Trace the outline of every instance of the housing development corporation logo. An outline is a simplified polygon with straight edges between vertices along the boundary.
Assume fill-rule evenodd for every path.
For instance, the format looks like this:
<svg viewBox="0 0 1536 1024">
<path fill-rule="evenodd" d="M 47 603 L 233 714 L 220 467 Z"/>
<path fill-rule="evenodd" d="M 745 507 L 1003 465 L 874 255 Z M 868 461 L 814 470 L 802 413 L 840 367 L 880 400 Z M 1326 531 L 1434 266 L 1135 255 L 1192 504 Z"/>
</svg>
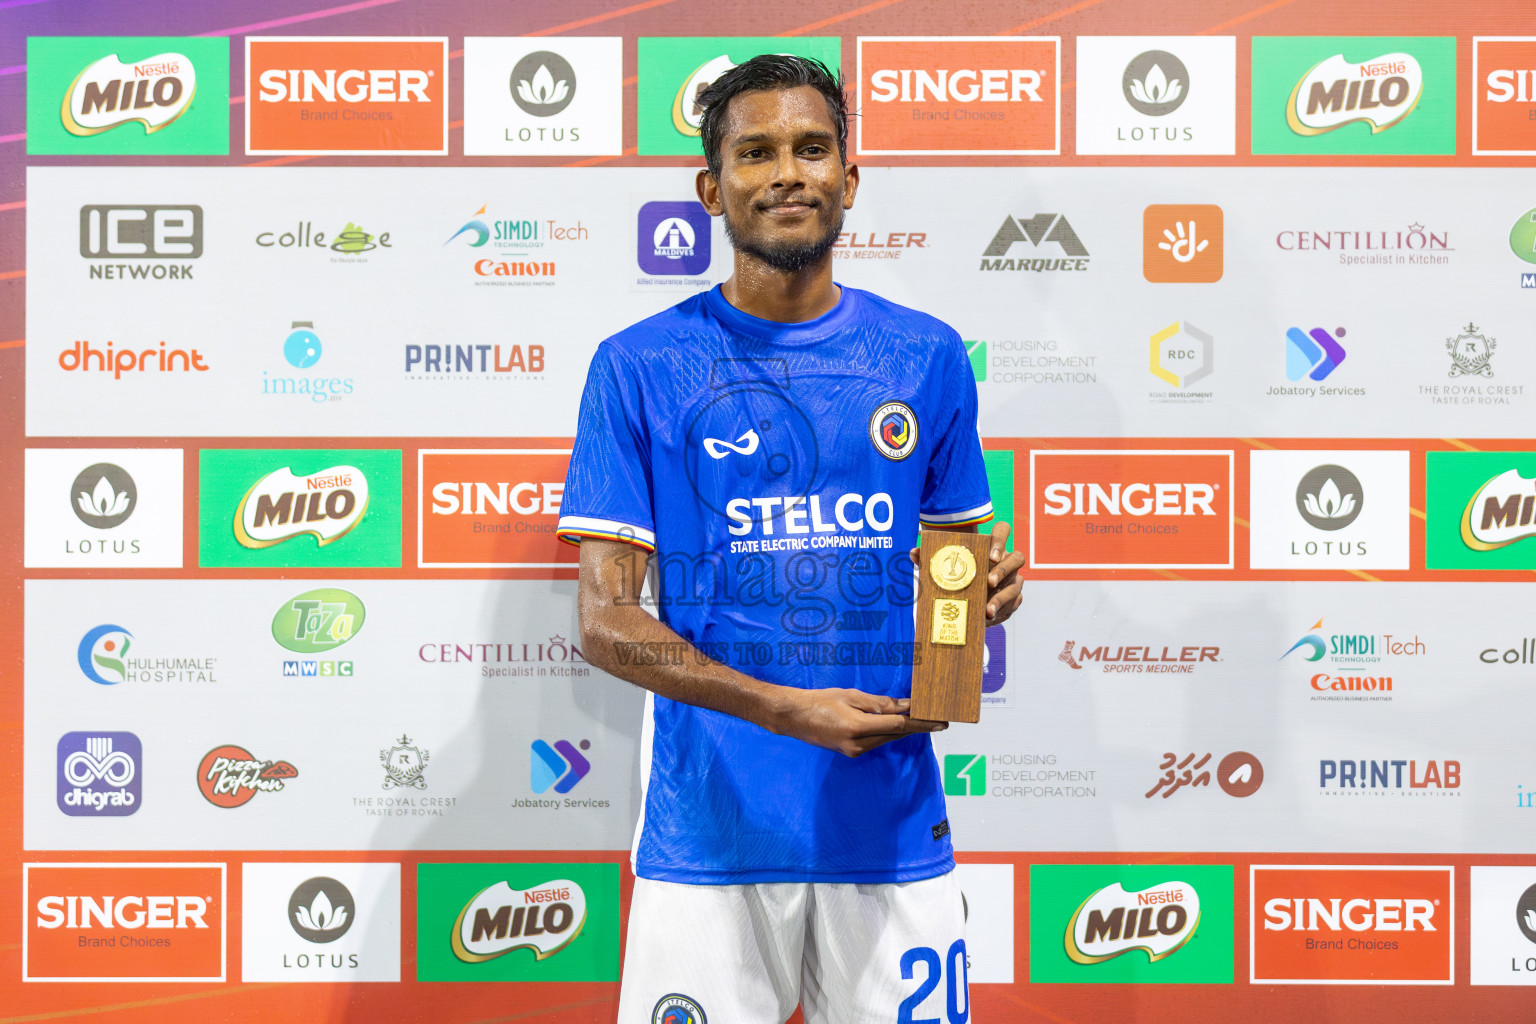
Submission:
<svg viewBox="0 0 1536 1024">
<path fill-rule="evenodd" d="M 1004 271 L 1015 272 L 1080 272 L 1089 269 L 1090 253 L 1064 215 L 1043 212 L 1027 218 L 1007 215 L 982 254 L 979 269 L 984 272 Z M 1016 250 L 1016 246 L 1026 245 L 1030 248 Z"/>
<path fill-rule="evenodd" d="M 1427 453 L 1426 496 L 1426 566 L 1431 569 L 1536 569 L 1536 512 L 1536 452 L 1436 452 Z"/>
<path fill-rule="evenodd" d="M 987 759 L 985 754 L 945 754 L 943 761 L 944 791 L 947 796 L 981 796 L 986 794 L 987 770 Z"/>
<path fill-rule="evenodd" d="M 1472 143 L 1474 155 L 1536 155 L 1536 37 L 1474 37 L 1472 43 Z"/>
<path fill-rule="evenodd" d="M 1210 283 L 1221 280 L 1224 270 L 1224 215 L 1221 206 L 1210 204 L 1150 205 L 1143 212 L 1143 273 L 1146 280 L 1156 283 Z"/>
<path fill-rule="evenodd" d="M 1058 38 L 902 37 L 860 37 L 857 42 L 859 117 L 855 122 L 857 151 L 861 154 L 1059 154 Z"/>
<path fill-rule="evenodd" d="M 1077 97 L 1077 152 L 1081 154 L 1169 155 L 1230 154 L 1235 151 L 1235 41 L 1234 37 L 1078 36 L 1077 43 L 1076 87 Z"/>
<path fill-rule="evenodd" d="M 70 732 L 61 737 L 57 745 L 57 805 L 64 814 L 72 816 L 113 817 L 130 815 L 137 812 L 142 804 L 142 744 L 135 734 L 127 732 Z"/>
</svg>

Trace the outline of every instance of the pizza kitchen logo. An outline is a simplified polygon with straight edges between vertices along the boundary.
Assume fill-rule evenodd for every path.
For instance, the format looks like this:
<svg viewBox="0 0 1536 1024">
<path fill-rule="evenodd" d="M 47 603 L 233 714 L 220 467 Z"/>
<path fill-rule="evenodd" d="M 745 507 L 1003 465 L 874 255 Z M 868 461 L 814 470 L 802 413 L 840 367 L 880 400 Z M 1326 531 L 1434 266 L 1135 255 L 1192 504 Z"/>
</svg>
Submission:
<svg viewBox="0 0 1536 1024">
<path fill-rule="evenodd" d="M 277 793 L 284 789 L 288 781 L 299 776 L 298 768 L 286 761 L 259 760 L 245 748 L 233 745 L 222 745 L 211 750 L 202 758 L 197 771 L 197 784 L 202 795 L 215 806 L 228 809 L 243 806 L 259 793 Z"/>
<path fill-rule="evenodd" d="M 363 473 L 354 466 L 338 465 L 302 477 L 297 476 L 287 467 L 271 472 L 260 478 L 241 499 L 235 511 L 234 530 L 238 542 L 244 547 L 252 549 L 266 548 L 303 535 L 314 536 L 321 548 L 340 539 L 362 521 L 368 505 L 368 483 Z"/>
<path fill-rule="evenodd" d="M 539 962 L 568 947 L 580 934 L 587 920 L 587 897 L 581 886 L 571 880 L 559 879 L 525 890 L 515 890 L 504 880 L 480 891 L 462 909 L 453 925 L 451 944 L 454 956 L 464 963 L 480 963 L 501 957 L 519 949 L 530 949 Z"/>
</svg>

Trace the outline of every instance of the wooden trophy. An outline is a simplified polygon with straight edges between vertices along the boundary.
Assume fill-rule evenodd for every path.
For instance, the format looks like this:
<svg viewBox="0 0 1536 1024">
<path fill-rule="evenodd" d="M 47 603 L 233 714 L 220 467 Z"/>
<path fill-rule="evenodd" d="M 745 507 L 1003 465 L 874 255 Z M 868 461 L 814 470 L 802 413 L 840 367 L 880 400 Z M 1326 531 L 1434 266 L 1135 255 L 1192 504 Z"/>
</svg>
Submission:
<svg viewBox="0 0 1536 1024">
<path fill-rule="evenodd" d="M 915 644 L 910 715 L 913 719 L 974 723 L 978 721 L 985 650 L 986 606 L 992 542 L 991 535 L 940 531 L 921 532 Z"/>
</svg>

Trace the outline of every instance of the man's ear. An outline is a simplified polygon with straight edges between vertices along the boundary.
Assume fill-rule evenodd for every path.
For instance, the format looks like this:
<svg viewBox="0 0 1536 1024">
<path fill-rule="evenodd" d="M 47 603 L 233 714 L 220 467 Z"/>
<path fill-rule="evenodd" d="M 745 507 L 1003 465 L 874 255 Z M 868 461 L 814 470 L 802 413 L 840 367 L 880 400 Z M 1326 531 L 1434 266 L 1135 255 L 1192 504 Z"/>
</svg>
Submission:
<svg viewBox="0 0 1536 1024">
<path fill-rule="evenodd" d="M 859 183 L 859 167 L 855 164 L 847 164 L 845 168 L 845 186 L 842 206 L 844 210 L 852 209 Z"/>
<path fill-rule="evenodd" d="M 709 169 L 699 170 L 696 180 L 696 192 L 701 203 L 711 216 L 720 216 L 723 212 L 723 206 L 721 202 L 719 183 Z"/>
</svg>

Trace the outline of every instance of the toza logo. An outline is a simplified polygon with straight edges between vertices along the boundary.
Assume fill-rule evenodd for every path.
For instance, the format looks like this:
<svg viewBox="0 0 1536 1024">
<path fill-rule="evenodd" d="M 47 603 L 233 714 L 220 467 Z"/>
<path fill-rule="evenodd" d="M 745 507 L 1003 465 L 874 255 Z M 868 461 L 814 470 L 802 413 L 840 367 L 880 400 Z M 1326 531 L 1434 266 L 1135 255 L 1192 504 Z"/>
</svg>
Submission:
<svg viewBox="0 0 1536 1024">
<path fill-rule="evenodd" d="M 568 946 L 579 936 L 587 918 L 587 900 L 581 885 L 562 878 L 527 890 L 514 890 L 504 880 L 477 893 L 461 911 L 453 927 L 451 943 L 454 954 L 460 961 L 478 963 L 498 958 L 518 949 L 531 949 L 537 961 L 552 956 Z"/>
<path fill-rule="evenodd" d="M 380 751 L 380 760 L 386 775 L 381 788 L 387 790 L 395 788 L 413 788 L 418 790 L 427 788 L 424 772 L 430 758 L 430 752 L 411 742 L 410 738 L 404 734 L 394 745 Z"/>
<path fill-rule="evenodd" d="M 330 651 L 350 640 L 363 626 L 366 616 L 365 606 L 357 596 L 345 590 L 326 588 L 306 592 L 285 603 L 273 617 L 271 629 L 274 640 L 288 650 L 308 654 Z"/>
<path fill-rule="evenodd" d="M 1099 889 L 1081 903 L 1067 924 L 1066 953 L 1073 961 L 1080 964 L 1100 963 L 1136 950 L 1146 952 L 1149 962 L 1155 963 L 1175 953 L 1193 937 L 1200 921 L 1200 898 L 1194 886 L 1181 881 L 1169 881 L 1143 890 L 1127 891 L 1119 881 Z"/>
<path fill-rule="evenodd" d="M 536 794 L 541 794 L 553 787 L 556 793 L 564 794 L 570 792 L 591 770 L 591 763 L 570 741 L 558 740 L 552 746 L 543 740 L 535 740 L 531 746 L 530 786 Z M 585 739 L 580 741 L 580 750 L 588 750 L 591 742 Z"/>
</svg>

